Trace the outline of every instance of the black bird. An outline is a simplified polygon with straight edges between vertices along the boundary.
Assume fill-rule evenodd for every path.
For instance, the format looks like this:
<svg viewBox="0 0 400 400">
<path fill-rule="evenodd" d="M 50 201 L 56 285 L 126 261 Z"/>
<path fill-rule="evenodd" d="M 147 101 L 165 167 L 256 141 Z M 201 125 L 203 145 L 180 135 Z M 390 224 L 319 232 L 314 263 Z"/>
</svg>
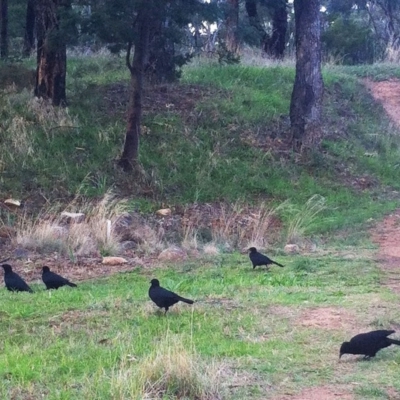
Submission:
<svg viewBox="0 0 400 400">
<path fill-rule="evenodd" d="M 47 289 L 57 289 L 63 286 L 67 285 L 71 287 L 77 287 L 77 285 L 71 282 L 67 279 L 57 274 L 50 271 L 49 267 L 45 266 L 43 266 L 42 271 L 42 279 Z"/>
<path fill-rule="evenodd" d="M 258 252 L 256 248 L 255 247 L 251 247 L 249 248 L 250 254 L 249 252 L 249 257 L 253 265 L 253 269 L 257 266 L 261 266 L 265 265 L 267 268 L 269 264 L 274 264 L 279 266 L 280 267 L 284 267 L 283 265 L 276 262 L 272 260 L 268 257 Z"/>
<path fill-rule="evenodd" d="M 187 299 L 180 296 L 173 292 L 161 287 L 158 279 L 152 279 L 150 283 L 151 283 L 149 290 L 149 297 L 157 306 L 161 308 L 165 308 L 165 315 L 170 307 L 180 301 L 190 304 L 192 304 L 195 302 L 193 300 Z"/>
<path fill-rule="evenodd" d="M 32 293 L 33 292 L 32 290 L 24 280 L 16 273 L 12 271 L 12 267 L 8 264 L 5 264 L 1 265 L 4 270 L 4 280 L 6 288 L 10 291 L 22 292 L 24 291 Z"/>
<path fill-rule="evenodd" d="M 377 330 L 366 333 L 359 334 L 355 336 L 348 342 L 343 342 L 340 348 L 339 360 L 343 354 L 353 354 L 357 355 L 359 354 L 364 355 L 364 359 L 368 359 L 375 356 L 378 351 L 384 348 L 388 347 L 392 344 L 400 345 L 400 341 L 388 338 L 389 334 L 390 335 L 396 332 L 393 330 Z"/>
</svg>

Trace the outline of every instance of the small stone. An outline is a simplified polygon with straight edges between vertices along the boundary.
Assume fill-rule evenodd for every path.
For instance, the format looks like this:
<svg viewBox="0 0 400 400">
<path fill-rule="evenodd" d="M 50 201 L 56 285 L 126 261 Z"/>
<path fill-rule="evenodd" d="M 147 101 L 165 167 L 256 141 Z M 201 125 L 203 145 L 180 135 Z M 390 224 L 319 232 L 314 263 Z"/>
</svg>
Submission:
<svg viewBox="0 0 400 400">
<path fill-rule="evenodd" d="M 109 256 L 107 257 L 103 257 L 102 264 L 107 265 L 111 265 L 113 266 L 127 263 L 128 262 L 125 258 L 119 257 L 113 257 Z"/>
<path fill-rule="evenodd" d="M 172 246 L 164 250 L 159 254 L 158 259 L 162 261 L 181 261 L 187 258 L 187 253 L 182 249 L 176 246 Z"/>
<path fill-rule="evenodd" d="M 300 250 L 299 246 L 296 244 L 287 244 L 284 248 L 285 253 L 290 254 L 298 254 Z"/>
<path fill-rule="evenodd" d="M 29 257 L 29 251 L 25 249 L 21 248 L 17 248 L 13 251 L 13 255 L 15 258 L 22 259 L 28 259 Z"/>
<path fill-rule="evenodd" d="M 129 250 L 137 248 L 137 243 L 135 241 L 131 241 L 127 240 L 128 241 L 123 241 L 120 245 L 123 250 Z"/>
<path fill-rule="evenodd" d="M 79 223 L 83 222 L 85 218 L 85 214 L 83 213 L 73 213 L 64 211 L 64 212 L 61 213 L 61 217 L 67 221 L 69 223 Z"/>
</svg>

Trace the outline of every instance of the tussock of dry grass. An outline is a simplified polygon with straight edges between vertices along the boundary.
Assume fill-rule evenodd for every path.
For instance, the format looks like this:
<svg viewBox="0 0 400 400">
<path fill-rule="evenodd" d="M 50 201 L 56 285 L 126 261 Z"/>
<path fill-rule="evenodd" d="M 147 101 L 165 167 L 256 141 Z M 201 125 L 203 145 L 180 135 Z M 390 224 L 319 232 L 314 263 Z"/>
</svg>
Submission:
<svg viewBox="0 0 400 400">
<path fill-rule="evenodd" d="M 290 219 L 287 231 L 287 243 L 295 243 L 300 244 L 305 237 L 308 229 L 314 221 L 318 215 L 320 213 L 327 208 L 326 203 L 326 199 L 322 196 L 316 194 L 309 198 L 302 208 L 290 210 L 294 213 Z"/>
<path fill-rule="evenodd" d="M 202 400 L 221 399 L 223 387 L 220 381 L 221 367 L 213 362 L 207 362 L 198 355 L 193 349 L 189 350 L 183 345 L 183 339 L 179 336 L 172 336 L 155 345 L 150 354 L 133 365 L 129 365 L 129 360 L 123 361 L 118 369 L 114 372 L 111 383 L 112 391 L 117 398 L 148 399 L 175 398 L 186 398 Z"/>
<path fill-rule="evenodd" d="M 68 254 L 76 256 L 82 256 L 94 254 L 99 252 L 104 255 L 112 255 L 118 252 L 120 245 L 120 239 L 118 234 L 115 229 L 117 220 L 125 211 L 125 201 L 116 199 L 110 191 L 97 203 L 84 203 L 78 206 L 77 201 L 70 204 L 67 209 L 72 212 L 80 212 L 85 215 L 84 220 L 80 222 L 69 221 L 68 224 L 59 211 L 52 210 L 40 215 L 34 220 L 29 219 L 25 216 L 21 217 L 18 222 L 15 244 L 33 250 L 46 252 L 57 251 L 64 254 Z"/>
</svg>

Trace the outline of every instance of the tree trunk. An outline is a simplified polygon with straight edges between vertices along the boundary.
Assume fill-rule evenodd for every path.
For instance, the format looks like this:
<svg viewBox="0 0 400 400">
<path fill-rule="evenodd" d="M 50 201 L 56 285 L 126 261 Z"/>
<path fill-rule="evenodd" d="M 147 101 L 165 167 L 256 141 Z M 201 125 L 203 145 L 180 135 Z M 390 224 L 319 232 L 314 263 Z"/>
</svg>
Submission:
<svg viewBox="0 0 400 400">
<path fill-rule="evenodd" d="M 35 43 L 34 43 L 35 15 L 34 4 L 34 0 L 28 0 L 27 5 L 26 16 L 26 20 L 24 40 L 24 47 L 23 51 L 24 55 L 29 57 L 34 48 Z"/>
<path fill-rule="evenodd" d="M 239 18 L 239 0 L 228 0 L 227 3 L 228 9 L 226 19 L 226 42 L 227 50 L 235 54 L 239 52 L 238 28 Z"/>
<path fill-rule="evenodd" d="M 36 0 L 36 7 L 35 11 L 36 15 L 37 37 L 37 64 L 36 77 L 35 96 L 50 99 L 55 106 L 66 105 L 66 44 L 59 29 L 59 19 L 58 12 L 59 7 L 67 7 L 69 3 L 61 0 Z"/>
<path fill-rule="evenodd" d="M 323 81 L 321 71 L 321 52 L 320 31 L 321 27 L 320 16 L 320 0 L 294 0 L 295 20 L 296 67 L 295 81 L 291 99 L 290 113 L 292 140 L 293 147 L 295 151 L 300 151 L 306 148 L 313 148 L 318 147 L 322 138 L 321 123 L 321 115 L 323 91 Z"/>
<path fill-rule="evenodd" d="M 279 59 L 283 59 L 286 43 L 286 33 L 288 24 L 287 19 L 287 0 L 271 0 L 274 2 L 271 4 L 272 16 L 272 33 L 271 37 L 266 40 L 264 49 L 267 54 L 274 58 Z"/>
<path fill-rule="evenodd" d="M 260 38 L 261 44 L 263 49 L 265 49 L 265 43 L 270 39 L 261 22 L 258 14 L 257 5 L 257 0 L 246 0 L 245 2 L 245 6 L 249 19 L 250 25 L 251 25 L 258 31 Z"/>
<path fill-rule="evenodd" d="M 136 25 L 137 33 L 135 43 L 134 54 L 132 64 L 130 64 L 130 54 L 131 44 L 129 45 L 127 55 L 127 65 L 131 73 L 131 89 L 127 123 L 127 127 L 123 152 L 118 164 L 125 172 L 133 171 L 137 165 L 139 150 L 139 142 L 141 127 L 142 105 L 143 78 L 149 44 L 150 20 L 149 12 L 150 6 L 145 4 L 143 8 L 137 13 Z"/>
<path fill-rule="evenodd" d="M 0 0 L 0 22 L 1 26 L 0 35 L 0 57 L 3 58 L 7 58 L 8 56 L 8 0 Z"/>
</svg>

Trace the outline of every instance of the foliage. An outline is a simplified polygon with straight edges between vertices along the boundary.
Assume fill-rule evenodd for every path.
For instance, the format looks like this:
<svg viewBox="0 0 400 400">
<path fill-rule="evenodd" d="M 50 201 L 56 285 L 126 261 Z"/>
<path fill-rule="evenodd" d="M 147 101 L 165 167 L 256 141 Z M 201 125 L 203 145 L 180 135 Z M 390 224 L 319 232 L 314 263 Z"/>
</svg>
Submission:
<svg viewBox="0 0 400 400">
<path fill-rule="evenodd" d="M 332 22 L 326 31 L 322 34 L 322 41 L 325 46 L 325 57 L 333 59 L 335 62 L 347 65 L 361 64 L 366 63 L 372 63 L 374 59 L 374 38 L 369 28 L 365 23 L 352 19 L 339 17 Z"/>
<path fill-rule="evenodd" d="M 84 31 L 97 35 L 101 42 L 107 44 L 109 49 L 114 53 L 119 53 L 136 41 L 135 27 L 138 9 L 143 6 L 151 8 L 149 23 L 150 27 L 150 37 L 148 61 L 146 67 L 146 74 L 151 81 L 158 82 L 168 82 L 175 81 L 180 75 L 180 68 L 190 60 L 192 53 L 187 35 L 188 31 L 187 26 L 195 19 L 200 18 L 206 21 L 215 19 L 217 10 L 214 4 L 203 3 L 198 0 L 183 1 L 179 0 L 168 2 L 157 0 L 148 3 L 137 0 L 121 1 L 108 0 L 101 3 L 86 22 Z"/>
</svg>

